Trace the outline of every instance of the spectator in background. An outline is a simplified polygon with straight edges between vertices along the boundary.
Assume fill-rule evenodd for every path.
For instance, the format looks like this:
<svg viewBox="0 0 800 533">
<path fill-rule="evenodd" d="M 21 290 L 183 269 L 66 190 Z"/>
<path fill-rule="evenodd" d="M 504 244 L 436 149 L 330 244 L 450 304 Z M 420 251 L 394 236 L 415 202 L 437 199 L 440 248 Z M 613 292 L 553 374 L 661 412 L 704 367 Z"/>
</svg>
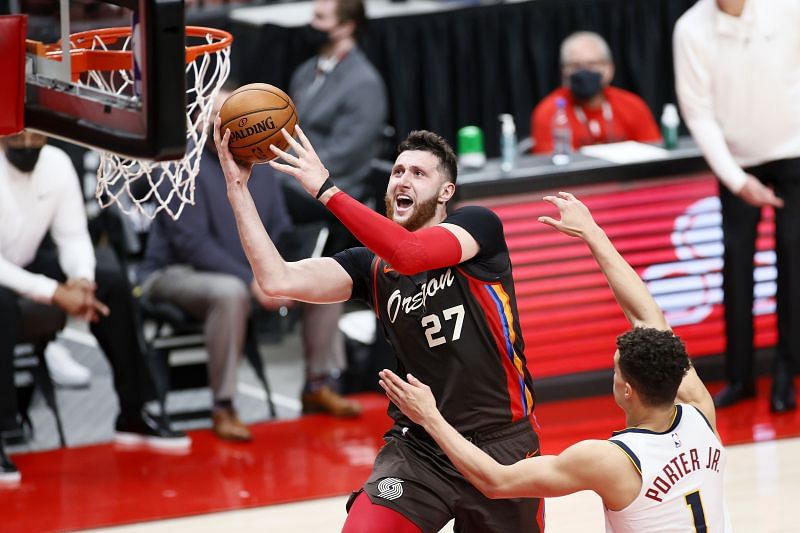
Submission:
<svg viewBox="0 0 800 533">
<path fill-rule="evenodd" d="M 677 95 L 686 123 L 712 169 L 722 183 L 719 189 L 721 203 L 724 246 L 723 282 L 727 345 L 726 371 L 729 384 L 715 398 L 716 407 L 724 407 L 755 394 L 753 369 L 754 357 L 753 301 L 754 291 L 753 262 L 762 207 L 775 207 L 775 242 L 778 272 L 777 289 L 778 337 L 771 395 L 771 410 L 778 412 L 796 409 L 794 386 L 795 362 L 800 354 L 800 148 L 800 4 L 795 0 L 700 0 L 678 20 L 674 34 L 674 51 Z"/>
<path fill-rule="evenodd" d="M 312 22 L 305 28 L 308 44 L 319 53 L 302 64 L 292 75 L 289 92 L 296 105 L 300 124 L 342 189 L 361 201 L 371 198 L 373 187 L 369 182 L 371 167 L 387 117 L 387 100 L 385 87 L 379 74 L 356 43 L 359 32 L 367 24 L 363 0 L 314 0 Z M 355 244 L 353 237 L 321 204 L 308 196 L 294 180 L 287 180 L 285 188 L 287 204 L 293 223 L 301 224 L 325 222 L 330 231 L 323 255 L 331 255 Z M 338 327 L 338 320 L 344 309 L 343 303 L 312 306 L 308 311 L 314 313 L 313 320 L 303 320 L 303 343 L 307 358 L 316 358 L 309 351 L 328 350 L 331 358 L 344 360 L 344 338 Z M 312 381 L 308 383 L 303 399 L 304 411 L 329 410 L 326 406 L 328 395 L 322 387 L 332 386 L 334 379 L 327 386 L 324 381 Z"/>
<path fill-rule="evenodd" d="M 210 135 L 196 180 L 195 205 L 183 211 L 177 221 L 163 214 L 156 218 L 151 230 L 144 259 L 139 270 L 143 294 L 151 300 L 172 302 L 194 318 L 204 321 L 209 363 L 209 379 L 214 401 L 212 412 L 213 431 L 221 439 L 243 441 L 251 440 L 251 432 L 240 420 L 233 403 L 238 381 L 238 367 L 244 348 L 246 331 L 254 304 L 264 309 L 275 309 L 290 303 L 285 300 L 269 298 L 260 289 L 255 280 L 239 239 L 233 212 L 226 198 L 225 182 L 213 142 Z M 261 220 L 272 239 L 282 244 L 292 227 L 278 179 L 267 165 L 256 165 L 253 171 L 256 176 L 249 186 Z M 328 374 L 339 374 L 345 366 L 344 353 L 333 353 L 328 346 L 316 346 L 307 350 L 306 382 L 323 384 L 314 390 L 325 399 L 325 411 L 338 415 L 350 415 L 360 413 L 357 404 L 340 396 L 329 388 L 323 388 Z M 316 306 L 306 305 L 304 309 L 304 324 L 316 325 Z M 212 116 L 216 117 L 222 104 L 231 92 L 222 89 L 215 102 Z"/>
<path fill-rule="evenodd" d="M 133 312 L 131 291 L 125 275 L 110 253 L 109 262 L 97 261 L 88 232 L 86 216 L 78 179 L 67 155 L 57 148 L 45 145 L 46 137 L 28 131 L 0 140 L 3 151 L 0 161 L 0 318 L 0 431 L 14 429 L 17 424 L 17 408 L 13 359 L 16 340 L 23 329 L 33 302 L 53 308 L 63 324 L 65 314 L 89 320 L 91 330 L 111 365 L 120 408 L 115 427 L 115 439 L 125 443 L 142 441 L 157 446 L 174 448 L 187 446 L 191 443 L 185 434 L 173 431 L 161 421 L 150 417 L 143 409 L 151 384 L 144 356 L 141 352 Z M 0 450 L 0 474 L 16 472 L 16 468 Z M 41 246 L 48 231 L 55 243 L 57 250 Z"/>
<path fill-rule="evenodd" d="M 137 275 L 142 284 L 142 295 L 153 301 L 167 301 L 175 304 L 193 318 L 203 322 L 208 354 L 208 376 L 213 398 L 212 419 L 214 434 L 223 440 L 248 441 L 252 438 L 250 430 L 240 421 L 233 402 L 237 389 L 239 364 L 241 359 L 253 300 L 264 309 L 276 309 L 282 302 L 264 296 L 252 279 L 252 274 L 241 246 L 237 240 L 235 223 L 230 207 L 218 198 L 224 198 L 225 190 L 224 181 L 213 145 L 207 144 L 195 182 L 195 205 L 183 210 L 177 221 L 164 213 L 157 215 L 150 229 L 145 254 Z M 291 227 L 279 184 L 268 167 L 259 166 L 258 177 L 250 186 L 266 229 L 274 239 L 280 239 Z M 212 117 L 217 115 L 222 102 L 231 94 L 223 89 L 215 102 Z"/>
<path fill-rule="evenodd" d="M 531 119 L 531 132 L 534 142 L 532 149 L 533 153 L 550 153 L 553 148 L 551 129 L 558 99 L 563 98 L 566 103 L 567 114 L 572 131 L 573 148 L 577 149 L 582 146 L 631 140 L 643 142 L 652 142 L 661 140 L 660 132 L 651 112 L 644 101 L 634 93 L 610 86 L 614 73 L 614 64 L 608 44 L 601 36 L 593 32 L 580 31 L 572 34 L 563 41 L 560 52 L 560 60 L 563 86 L 558 88 L 545 97 L 534 109 Z"/>
<path fill-rule="evenodd" d="M 336 176 L 342 187 L 355 197 L 361 199 L 366 197 L 371 187 L 367 181 L 376 147 L 387 118 L 386 90 L 380 75 L 356 43 L 357 36 L 366 24 L 365 8 L 362 0 L 315 0 L 313 4 L 313 19 L 305 29 L 308 41 L 318 47 L 319 53 L 302 64 L 293 73 L 290 84 L 290 94 L 295 104 L 303 130 L 315 146 L 321 159 Z M 307 204 L 318 207 L 319 203 L 311 199 Z M 307 194 L 298 188 L 302 198 L 306 200 Z"/>
</svg>

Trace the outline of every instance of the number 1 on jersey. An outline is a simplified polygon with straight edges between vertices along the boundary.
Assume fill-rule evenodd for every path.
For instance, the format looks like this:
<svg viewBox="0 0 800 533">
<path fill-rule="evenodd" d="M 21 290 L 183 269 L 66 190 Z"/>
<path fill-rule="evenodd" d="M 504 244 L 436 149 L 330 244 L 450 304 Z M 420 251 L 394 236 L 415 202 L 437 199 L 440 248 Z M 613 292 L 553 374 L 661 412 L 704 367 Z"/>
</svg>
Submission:
<svg viewBox="0 0 800 533">
<path fill-rule="evenodd" d="M 441 322 L 437 314 L 431 314 L 421 318 L 421 324 L 425 329 L 425 335 L 430 348 L 444 344 L 447 340 L 445 336 L 433 337 L 441 331 Z M 460 339 L 465 311 L 463 305 L 461 304 L 456 306 L 443 310 L 443 316 L 446 321 L 451 321 L 455 316 L 455 323 L 453 335 L 451 341 L 455 341 Z"/>
<path fill-rule="evenodd" d="M 693 520 L 696 533 L 707 533 L 706 521 L 699 490 L 686 494 L 685 499 L 687 505 L 691 510 L 693 516 Z"/>
</svg>

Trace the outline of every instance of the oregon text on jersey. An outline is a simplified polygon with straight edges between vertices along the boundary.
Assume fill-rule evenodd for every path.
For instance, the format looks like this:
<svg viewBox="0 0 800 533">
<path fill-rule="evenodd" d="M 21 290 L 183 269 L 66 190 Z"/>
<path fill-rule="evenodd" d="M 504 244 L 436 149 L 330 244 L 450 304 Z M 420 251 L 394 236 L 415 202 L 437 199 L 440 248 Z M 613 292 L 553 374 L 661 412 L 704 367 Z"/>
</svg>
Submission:
<svg viewBox="0 0 800 533">
<path fill-rule="evenodd" d="M 393 324 L 396 320 L 399 309 L 402 308 L 406 314 L 419 308 L 425 306 L 426 299 L 434 296 L 440 291 L 453 285 L 454 277 L 449 267 L 445 272 L 438 277 L 429 280 L 420 286 L 420 290 L 415 294 L 411 296 L 402 296 L 400 289 L 395 289 L 388 299 L 387 304 L 387 312 L 389 319 Z"/>
</svg>

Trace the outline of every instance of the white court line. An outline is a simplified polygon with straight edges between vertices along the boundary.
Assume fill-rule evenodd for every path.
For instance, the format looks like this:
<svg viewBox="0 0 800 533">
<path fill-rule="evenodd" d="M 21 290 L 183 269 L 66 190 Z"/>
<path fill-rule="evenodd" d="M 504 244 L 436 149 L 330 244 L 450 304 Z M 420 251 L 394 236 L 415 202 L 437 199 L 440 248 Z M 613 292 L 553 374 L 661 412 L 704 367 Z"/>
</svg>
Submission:
<svg viewBox="0 0 800 533">
<path fill-rule="evenodd" d="M 291 410 L 299 413 L 302 409 L 302 404 L 300 400 L 272 392 L 271 396 L 274 404 Z M 266 401 L 266 394 L 262 387 L 259 387 L 244 383 L 238 383 L 238 392 L 251 397 L 258 399 L 262 401 Z"/>
<path fill-rule="evenodd" d="M 98 348 L 97 342 L 92 334 L 73 327 L 67 327 L 61 332 L 60 336 L 65 339 L 94 348 Z M 300 400 L 272 392 L 272 399 L 274 404 L 298 413 L 302 411 L 302 404 Z M 264 401 L 266 401 L 266 394 L 262 388 L 244 383 L 238 384 L 238 391 L 244 395 Z"/>
</svg>

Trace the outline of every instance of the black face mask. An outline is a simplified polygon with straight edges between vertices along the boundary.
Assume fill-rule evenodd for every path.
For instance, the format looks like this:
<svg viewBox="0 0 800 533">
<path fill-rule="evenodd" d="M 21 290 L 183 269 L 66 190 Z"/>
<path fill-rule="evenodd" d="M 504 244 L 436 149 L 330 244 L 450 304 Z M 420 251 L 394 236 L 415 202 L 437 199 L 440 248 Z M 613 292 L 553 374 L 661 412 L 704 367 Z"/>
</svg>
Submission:
<svg viewBox="0 0 800 533">
<path fill-rule="evenodd" d="M 597 95 L 602 89 L 602 75 L 594 71 L 586 69 L 581 69 L 574 73 L 569 78 L 569 86 L 572 93 L 575 98 L 580 101 L 586 101 Z"/>
<path fill-rule="evenodd" d="M 301 33 L 304 45 L 307 46 L 309 50 L 313 50 L 315 54 L 325 45 L 330 41 L 329 36 L 327 32 L 315 28 L 309 24 L 302 28 Z"/>
<path fill-rule="evenodd" d="M 41 147 L 37 148 L 5 148 L 5 156 L 8 161 L 21 172 L 28 173 L 34 169 L 40 155 Z"/>
</svg>

